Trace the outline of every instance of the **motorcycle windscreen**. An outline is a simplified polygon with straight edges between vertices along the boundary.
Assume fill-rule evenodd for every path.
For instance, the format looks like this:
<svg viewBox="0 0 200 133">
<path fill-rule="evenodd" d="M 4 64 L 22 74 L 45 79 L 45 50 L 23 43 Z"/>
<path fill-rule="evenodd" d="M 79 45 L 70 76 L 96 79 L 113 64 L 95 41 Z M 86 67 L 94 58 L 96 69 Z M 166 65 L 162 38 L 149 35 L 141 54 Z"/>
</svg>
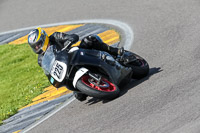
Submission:
<svg viewBox="0 0 200 133">
<path fill-rule="evenodd" d="M 51 69 L 53 66 L 55 59 L 55 55 L 53 51 L 53 46 L 49 46 L 44 55 L 42 61 L 42 67 L 46 75 L 49 75 L 51 71 Z"/>
</svg>

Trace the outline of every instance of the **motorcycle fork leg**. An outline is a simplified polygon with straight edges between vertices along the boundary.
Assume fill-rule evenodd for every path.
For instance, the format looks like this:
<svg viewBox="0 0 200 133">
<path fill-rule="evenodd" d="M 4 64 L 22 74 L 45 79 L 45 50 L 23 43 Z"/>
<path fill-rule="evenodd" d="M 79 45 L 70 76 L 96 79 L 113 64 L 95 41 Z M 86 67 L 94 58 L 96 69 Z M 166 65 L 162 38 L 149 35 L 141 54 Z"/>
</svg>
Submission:
<svg viewBox="0 0 200 133">
<path fill-rule="evenodd" d="M 89 76 L 96 81 L 97 81 L 97 85 L 99 85 L 102 77 L 101 76 L 97 76 L 91 73 L 89 73 Z"/>
</svg>

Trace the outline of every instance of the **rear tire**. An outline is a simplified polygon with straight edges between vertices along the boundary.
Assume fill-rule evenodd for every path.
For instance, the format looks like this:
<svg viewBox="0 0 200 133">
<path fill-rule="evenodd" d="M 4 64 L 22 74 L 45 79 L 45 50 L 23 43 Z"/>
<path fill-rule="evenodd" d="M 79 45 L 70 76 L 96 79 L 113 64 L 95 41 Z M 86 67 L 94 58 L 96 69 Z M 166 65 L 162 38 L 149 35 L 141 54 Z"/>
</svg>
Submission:
<svg viewBox="0 0 200 133">
<path fill-rule="evenodd" d="M 83 93 L 89 96 L 95 97 L 96 98 L 110 100 L 115 98 L 119 96 L 119 94 L 120 90 L 119 90 L 118 86 L 117 86 L 106 79 L 104 78 L 102 78 L 100 84 L 98 85 L 94 83 L 97 81 L 92 81 L 92 79 L 89 75 L 85 74 L 87 75 L 84 75 L 78 80 L 77 85 L 77 89 L 81 91 Z"/>
<path fill-rule="evenodd" d="M 127 64 L 125 65 L 132 68 L 132 73 L 133 71 L 132 78 L 135 79 L 140 79 L 146 77 L 149 73 L 149 66 L 146 60 L 141 57 L 140 56 L 133 53 L 132 54 L 131 56 L 135 56 L 137 60 L 134 61 Z"/>
</svg>

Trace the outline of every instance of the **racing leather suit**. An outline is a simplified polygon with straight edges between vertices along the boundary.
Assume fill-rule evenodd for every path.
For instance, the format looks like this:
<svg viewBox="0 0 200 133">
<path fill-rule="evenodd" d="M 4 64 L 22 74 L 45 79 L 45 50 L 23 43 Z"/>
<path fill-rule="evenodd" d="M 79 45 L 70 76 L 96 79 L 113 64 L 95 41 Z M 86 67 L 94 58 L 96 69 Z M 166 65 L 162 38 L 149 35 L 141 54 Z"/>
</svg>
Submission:
<svg viewBox="0 0 200 133">
<path fill-rule="evenodd" d="M 90 35 L 86 37 L 82 39 L 82 40 L 79 47 L 82 48 L 90 49 L 94 49 L 108 52 L 109 54 L 117 56 L 117 55 L 121 55 L 123 51 L 123 49 L 119 48 L 112 47 L 103 42 L 97 35 Z"/>
<path fill-rule="evenodd" d="M 109 53 L 112 55 L 116 55 L 120 54 L 120 50 L 119 48 L 115 48 L 108 45 L 104 43 L 103 42 L 97 35 L 90 35 L 84 38 L 83 38 L 79 46 L 81 48 L 90 49 L 94 49 L 108 52 Z M 50 36 L 49 37 L 49 45 L 56 45 L 57 49 L 60 50 L 64 47 L 64 43 L 67 41 L 70 41 L 72 45 L 73 44 L 75 43 L 79 40 L 79 36 L 75 34 L 68 34 L 60 32 L 55 32 Z M 38 55 L 38 63 L 41 67 L 42 60 L 42 56 L 43 58 L 44 53 Z"/>
</svg>

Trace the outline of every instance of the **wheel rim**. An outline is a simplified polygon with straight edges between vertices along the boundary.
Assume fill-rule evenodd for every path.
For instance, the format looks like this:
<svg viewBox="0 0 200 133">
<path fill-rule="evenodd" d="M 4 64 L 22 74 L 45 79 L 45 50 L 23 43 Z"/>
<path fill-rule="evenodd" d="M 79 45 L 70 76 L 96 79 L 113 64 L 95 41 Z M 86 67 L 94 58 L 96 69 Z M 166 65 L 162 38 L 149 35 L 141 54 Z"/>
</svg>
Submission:
<svg viewBox="0 0 200 133">
<path fill-rule="evenodd" d="M 91 77 L 88 75 L 83 75 L 81 79 L 84 84 L 92 88 L 100 91 L 111 92 L 115 91 L 116 89 L 115 85 L 110 82 L 107 80 L 103 78 L 101 80 L 99 84 L 97 84 L 97 83 L 94 79 L 94 82 Z"/>
</svg>

